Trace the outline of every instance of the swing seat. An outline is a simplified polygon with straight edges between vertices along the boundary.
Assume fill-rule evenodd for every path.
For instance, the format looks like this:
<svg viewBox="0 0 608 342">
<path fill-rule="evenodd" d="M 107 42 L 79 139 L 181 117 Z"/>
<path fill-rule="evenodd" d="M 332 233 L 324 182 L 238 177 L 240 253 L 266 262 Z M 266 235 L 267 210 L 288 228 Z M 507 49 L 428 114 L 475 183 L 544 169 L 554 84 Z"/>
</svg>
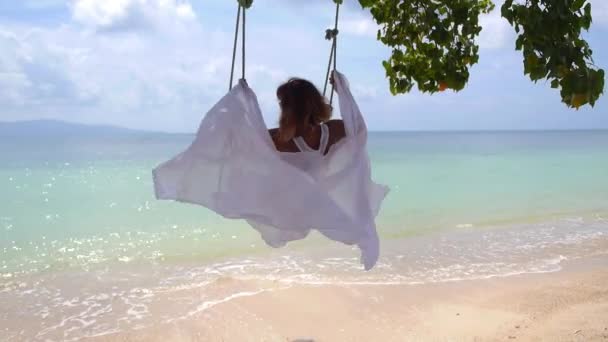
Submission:
<svg viewBox="0 0 608 342">
<path fill-rule="evenodd" d="M 156 198 L 202 205 L 229 219 L 245 219 L 261 236 L 270 247 L 281 247 L 290 241 L 306 238 L 312 228 L 330 239 L 350 245 L 357 245 L 361 250 L 361 261 L 367 271 L 374 266 L 379 256 L 379 241 L 374 220 L 389 189 L 372 181 L 370 163 L 366 149 L 367 131 L 363 117 L 349 89 L 346 78 L 338 72 L 333 72 L 341 113 L 347 136 L 331 147 L 326 155 L 316 153 L 314 157 L 307 152 L 285 153 L 277 151 L 265 125 L 257 99 L 252 89 L 242 80 L 209 111 L 203 119 L 194 141 L 185 151 L 153 170 Z M 297 168 L 299 158 L 308 158 L 307 169 Z"/>
</svg>

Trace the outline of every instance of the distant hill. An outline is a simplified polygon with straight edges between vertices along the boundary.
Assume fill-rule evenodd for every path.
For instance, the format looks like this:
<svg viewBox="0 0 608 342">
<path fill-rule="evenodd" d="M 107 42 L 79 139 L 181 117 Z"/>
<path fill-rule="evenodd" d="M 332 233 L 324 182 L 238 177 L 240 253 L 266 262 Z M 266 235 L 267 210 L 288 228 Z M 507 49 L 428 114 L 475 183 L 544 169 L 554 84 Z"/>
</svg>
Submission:
<svg viewBox="0 0 608 342">
<path fill-rule="evenodd" d="M 169 133 L 164 133 L 134 130 L 130 129 L 113 126 L 99 125 L 89 125 L 73 123 L 55 120 L 34 120 L 30 121 L 0 122 L 0 137 L 99 137 L 103 137 L 132 136 L 137 137 L 153 135 L 174 135 Z"/>
</svg>

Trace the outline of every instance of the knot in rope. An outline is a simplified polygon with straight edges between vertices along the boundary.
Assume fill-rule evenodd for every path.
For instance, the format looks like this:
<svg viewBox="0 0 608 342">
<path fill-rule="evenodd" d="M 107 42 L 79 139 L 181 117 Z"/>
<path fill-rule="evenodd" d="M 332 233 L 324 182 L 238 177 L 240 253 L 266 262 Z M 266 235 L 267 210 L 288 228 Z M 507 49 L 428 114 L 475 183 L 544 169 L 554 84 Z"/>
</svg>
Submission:
<svg viewBox="0 0 608 342">
<path fill-rule="evenodd" d="M 325 40 L 332 40 L 332 45 L 331 47 L 329 59 L 323 92 L 323 96 L 326 96 L 328 84 L 331 77 L 330 78 L 333 63 L 333 71 L 336 71 L 337 57 L 337 37 L 339 32 L 338 27 L 340 5 L 342 2 L 341 0 L 336 2 L 335 23 L 333 29 L 327 29 L 325 32 Z M 332 81 L 329 103 L 331 107 L 333 103 L 334 85 Z"/>
<path fill-rule="evenodd" d="M 238 4 L 244 8 L 247 9 L 251 7 L 253 3 L 253 0 L 237 0 Z"/>
<path fill-rule="evenodd" d="M 327 29 L 325 32 L 325 39 L 328 40 L 336 39 L 338 35 L 339 31 L 337 28 L 333 28 L 335 29 Z"/>
</svg>

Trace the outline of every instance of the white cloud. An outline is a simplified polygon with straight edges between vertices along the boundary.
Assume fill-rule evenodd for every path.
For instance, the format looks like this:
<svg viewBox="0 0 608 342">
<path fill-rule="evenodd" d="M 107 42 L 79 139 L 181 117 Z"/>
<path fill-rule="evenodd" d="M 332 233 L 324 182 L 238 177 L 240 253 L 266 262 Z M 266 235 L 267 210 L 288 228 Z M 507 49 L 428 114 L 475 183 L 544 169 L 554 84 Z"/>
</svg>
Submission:
<svg viewBox="0 0 608 342">
<path fill-rule="evenodd" d="M 376 37 L 379 26 L 372 20 L 370 14 L 370 17 L 351 18 L 345 19 L 340 22 L 340 32 L 343 32 L 347 34 L 359 36 Z"/>
<path fill-rule="evenodd" d="M 358 100 L 362 101 L 366 101 L 376 99 L 378 95 L 378 90 L 376 86 L 372 86 L 359 84 L 354 84 L 356 85 L 352 85 L 353 93 L 353 94 Z"/>
<path fill-rule="evenodd" d="M 604 26 L 608 25 L 608 1 L 604 0 L 590 0 L 592 7 L 592 14 L 594 23 Z"/>
<path fill-rule="evenodd" d="M 193 20 L 196 16 L 191 6 L 188 2 L 184 2 L 177 0 L 75 0 L 72 4 L 72 15 L 75 20 L 87 26 L 103 30 L 121 30 L 144 27 L 147 28 Z"/>
<path fill-rule="evenodd" d="M 23 95 L 25 90 L 31 86 L 31 83 L 22 72 L 0 71 L 0 103 L 19 105 L 23 105 L 27 99 Z"/>
<path fill-rule="evenodd" d="M 12 32 L 4 30 L 0 30 L 0 102 L 6 106 L 17 105 L 24 105 L 28 100 L 27 93 L 34 91 L 35 84 L 28 78 L 26 67 L 32 58 L 28 47 L 21 42 L 19 37 Z"/>
<path fill-rule="evenodd" d="M 491 13 L 480 16 L 480 25 L 482 26 L 482 30 L 480 34 L 479 41 L 480 47 L 486 49 L 499 49 L 508 46 L 514 46 L 514 34 L 513 29 L 505 19 L 501 17 L 500 5 L 502 6 L 503 1 L 496 1 L 496 8 Z"/>
<path fill-rule="evenodd" d="M 33 29 L 22 27 L 0 28 L 0 108 L 0 120 L 8 119 L 55 118 L 86 122 L 113 122 L 120 125 L 151 128 L 164 126 L 170 130 L 187 130 L 177 126 L 183 122 L 197 122 L 202 112 L 225 92 L 227 86 L 224 82 L 228 67 L 226 60 L 215 53 L 204 52 L 204 48 L 187 44 L 182 37 L 174 36 L 170 39 L 154 36 L 128 34 L 106 36 L 84 32 L 77 27 L 64 26 L 54 29 Z M 192 35 L 206 41 L 208 47 L 223 43 L 212 37 L 207 37 L 200 29 L 191 31 Z"/>
<path fill-rule="evenodd" d="M 265 64 L 255 64 L 248 67 L 248 78 L 254 81 L 264 79 L 272 81 L 274 83 L 285 82 L 288 78 L 288 74 L 283 70 L 272 67 Z"/>
</svg>

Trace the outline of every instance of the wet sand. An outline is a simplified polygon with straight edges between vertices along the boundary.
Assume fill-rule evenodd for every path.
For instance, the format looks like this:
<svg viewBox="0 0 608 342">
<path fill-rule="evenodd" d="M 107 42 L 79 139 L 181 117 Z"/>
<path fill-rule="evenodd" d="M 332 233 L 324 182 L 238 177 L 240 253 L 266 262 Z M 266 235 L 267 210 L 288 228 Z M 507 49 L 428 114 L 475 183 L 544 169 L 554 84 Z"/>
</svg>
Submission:
<svg viewBox="0 0 608 342">
<path fill-rule="evenodd" d="M 239 296 L 208 304 L 185 318 L 150 328 L 98 337 L 95 341 L 344 341 L 608 341 L 608 255 L 563 263 L 563 270 L 553 273 L 520 275 L 511 277 L 461 281 L 438 284 L 406 285 L 293 285 L 266 291 L 241 291 Z M 221 287 L 226 288 L 243 286 L 237 280 L 227 279 Z M 195 291 L 185 295 L 198 296 Z"/>
</svg>

